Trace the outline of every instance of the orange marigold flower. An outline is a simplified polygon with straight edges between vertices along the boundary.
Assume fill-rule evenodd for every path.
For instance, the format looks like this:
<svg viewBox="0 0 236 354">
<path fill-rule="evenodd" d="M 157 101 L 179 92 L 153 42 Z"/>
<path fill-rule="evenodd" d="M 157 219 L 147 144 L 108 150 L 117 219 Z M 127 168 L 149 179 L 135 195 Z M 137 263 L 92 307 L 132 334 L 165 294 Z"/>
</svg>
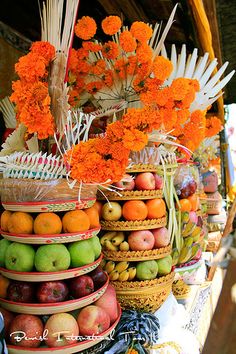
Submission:
<svg viewBox="0 0 236 354">
<path fill-rule="evenodd" d="M 119 49 L 118 44 L 112 41 L 108 41 L 103 45 L 102 50 L 103 56 L 108 59 L 116 59 L 118 57 L 119 53 Z"/>
<path fill-rule="evenodd" d="M 127 70 L 127 74 L 132 75 L 134 75 L 136 73 L 137 67 L 137 56 L 135 55 L 131 55 L 128 57 Z"/>
<path fill-rule="evenodd" d="M 127 77 L 127 73 L 128 63 L 126 58 L 122 58 L 117 60 L 114 62 L 114 68 L 115 72 L 121 79 L 125 79 Z"/>
<path fill-rule="evenodd" d="M 24 80 L 28 82 L 34 82 L 42 78 L 47 74 L 46 67 L 46 62 L 43 57 L 42 57 L 35 53 L 30 52 L 27 55 L 20 57 L 18 63 L 15 64 L 15 69 L 20 78 L 20 79 Z"/>
<path fill-rule="evenodd" d="M 112 141 L 121 141 L 122 138 L 124 133 L 124 127 L 121 121 L 117 120 L 117 121 L 108 125 L 106 130 L 106 134 L 107 138 L 111 140 Z"/>
<path fill-rule="evenodd" d="M 137 75 L 143 76 L 144 77 L 148 77 L 150 74 L 152 70 L 152 60 L 151 59 L 144 62 L 139 62 L 137 69 Z"/>
<path fill-rule="evenodd" d="M 143 132 L 137 129 L 129 129 L 131 130 L 125 129 L 124 133 L 123 142 L 125 147 L 133 151 L 139 151 L 143 149 L 148 142 L 148 135 Z"/>
<path fill-rule="evenodd" d="M 72 48 L 69 56 L 69 61 L 68 66 L 69 70 L 76 71 L 78 67 L 79 60 L 78 59 L 77 52 L 76 50 Z"/>
<path fill-rule="evenodd" d="M 88 50 L 84 48 L 80 48 L 76 51 L 77 53 L 77 58 L 80 60 L 87 60 L 89 55 L 89 50 Z"/>
<path fill-rule="evenodd" d="M 84 40 L 88 40 L 92 38 L 93 38 L 96 33 L 97 27 L 96 23 L 94 19 L 88 16 L 84 16 L 80 19 L 79 19 L 75 27 L 75 34 L 80 38 Z"/>
<path fill-rule="evenodd" d="M 102 49 L 102 45 L 98 43 L 96 43 L 92 41 L 87 41 L 82 43 L 83 48 L 87 51 L 96 52 L 100 51 Z"/>
<path fill-rule="evenodd" d="M 84 75 L 90 72 L 91 67 L 89 63 L 83 60 L 79 60 L 78 63 L 78 67 L 76 72 L 79 76 L 79 74 Z"/>
<path fill-rule="evenodd" d="M 103 30 L 105 34 L 109 35 L 113 35 L 118 32 L 121 27 L 122 23 L 120 17 L 116 16 L 108 16 L 102 21 L 101 25 Z"/>
<path fill-rule="evenodd" d="M 165 87 L 165 88 L 157 90 L 155 97 L 155 101 L 157 105 L 162 107 L 166 105 L 169 99 L 171 99 L 171 91 L 169 87 Z"/>
<path fill-rule="evenodd" d="M 152 49 L 147 43 L 143 43 L 137 47 L 136 52 L 137 58 L 140 63 L 144 63 L 150 61 L 152 57 Z"/>
<path fill-rule="evenodd" d="M 120 34 L 119 41 L 121 47 L 124 51 L 128 53 L 131 52 L 135 51 L 137 44 L 136 40 L 133 36 L 130 31 L 126 30 Z"/>
<path fill-rule="evenodd" d="M 133 87 L 135 91 L 136 92 L 140 92 L 144 89 L 145 85 L 145 81 L 143 77 L 139 76 L 136 76 L 133 82 Z"/>
<path fill-rule="evenodd" d="M 178 78 L 174 80 L 173 81 L 170 87 L 172 92 L 173 98 L 174 100 L 179 101 L 183 100 L 184 98 L 187 94 L 189 90 L 189 83 L 188 79 L 184 78 Z"/>
<path fill-rule="evenodd" d="M 177 114 L 175 110 L 163 108 L 162 109 L 161 107 L 160 112 L 162 119 L 162 123 L 165 128 L 166 132 L 168 132 L 172 130 L 176 125 L 177 118 Z"/>
<path fill-rule="evenodd" d="M 79 93 L 78 95 L 78 90 L 74 89 L 73 89 L 69 91 L 69 97 L 68 101 L 70 105 L 70 106 L 74 107 L 78 105 L 80 100 Z"/>
<path fill-rule="evenodd" d="M 113 84 L 114 80 L 113 75 L 113 71 L 110 69 L 106 70 L 105 70 L 102 76 L 103 77 L 101 77 L 104 82 L 106 86 L 111 87 Z"/>
<path fill-rule="evenodd" d="M 100 59 L 98 60 L 91 65 L 91 73 L 95 74 L 96 75 L 100 75 L 105 72 L 106 65 L 105 61 L 102 59 Z"/>
<path fill-rule="evenodd" d="M 165 81 L 170 75 L 173 69 L 173 65 L 171 61 L 166 58 L 162 56 L 158 56 L 154 59 L 153 66 L 153 71 L 156 78 L 162 81 Z"/>
<path fill-rule="evenodd" d="M 103 82 L 101 81 L 93 81 L 95 82 L 91 82 L 87 84 L 86 85 L 86 90 L 91 94 L 96 94 L 103 86 Z"/>
<path fill-rule="evenodd" d="M 131 26 L 130 31 L 134 38 L 135 37 L 140 43 L 146 42 L 151 38 L 153 31 L 151 27 L 143 22 L 139 21 L 135 21 Z"/>
<path fill-rule="evenodd" d="M 48 65 L 50 61 L 54 58 L 56 53 L 55 48 L 55 47 L 48 42 L 46 41 L 37 41 L 32 44 L 31 49 L 30 47 L 31 52 L 43 57 L 46 61 L 46 65 Z"/>
<path fill-rule="evenodd" d="M 177 113 L 177 121 L 179 122 L 176 122 L 180 125 L 186 124 L 185 123 L 188 119 L 190 116 L 190 111 L 187 109 L 180 109 L 182 110 L 178 110 Z"/>
<path fill-rule="evenodd" d="M 207 118 L 206 121 L 206 137 L 211 137 L 218 134 L 222 129 L 222 125 L 221 120 L 214 116 L 213 117 Z"/>
</svg>

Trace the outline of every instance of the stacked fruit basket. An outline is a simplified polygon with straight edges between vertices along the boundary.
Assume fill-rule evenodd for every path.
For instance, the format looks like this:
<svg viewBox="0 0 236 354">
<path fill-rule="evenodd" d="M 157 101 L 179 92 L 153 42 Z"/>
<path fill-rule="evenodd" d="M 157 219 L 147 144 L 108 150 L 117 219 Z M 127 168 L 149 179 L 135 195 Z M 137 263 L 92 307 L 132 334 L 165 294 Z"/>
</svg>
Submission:
<svg viewBox="0 0 236 354">
<path fill-rule="evenodd" d="M 95 345 L 109 335 L 119 321 L 120 313 L 114 289 L 108 284 L 109 280 L 107 275 L 99 265 L 102 259 L 100 242 L 97 236 L 100 228 L 97 206 L 94 198 L 90 198 L 89 202 L 81 200 L 68 203 L 64 200 L 53 202 L 36 202 L 16 203 L 4 202 L 9 208 L 1 214 L 1 233 L 3 237 L 0 242 L 0 266 L 1 294 L 0 303 L 5 321 L 9 353 L 48 353 L 52 351 L 59 353 L 73 353 L 80 352 Z M 91 339 L 91 335 L 97 335 L 95 339 Z M 30 211 L 33 203 L 33 212 Z"/>
<path fill-rule="evenodd" d="M 165 300 L 170 293 L 173 279 L 170 239 L 169 233 L 166 227 L 167 220 L 166 211 L 166 205 L 163 199 L 163 180 L 156 172 L 156 167 L 142 165 L 137 169 L 133 168 L 128 170 L 126 175 L 122 182 L 115 183 L 113 186 L 120 189 L 120 193 L 114 192 L 106 192 L 106 197 L 109 201 L 104 202 L 101 211 L 101 219 L 102 233 L 100 240 L 103 250 L 104 256 L 103 267 L 107 272 L 116 290 L 117 296 L 122 308 L 141 310 L 149 312 L 155 312 Z"/>
</svg>

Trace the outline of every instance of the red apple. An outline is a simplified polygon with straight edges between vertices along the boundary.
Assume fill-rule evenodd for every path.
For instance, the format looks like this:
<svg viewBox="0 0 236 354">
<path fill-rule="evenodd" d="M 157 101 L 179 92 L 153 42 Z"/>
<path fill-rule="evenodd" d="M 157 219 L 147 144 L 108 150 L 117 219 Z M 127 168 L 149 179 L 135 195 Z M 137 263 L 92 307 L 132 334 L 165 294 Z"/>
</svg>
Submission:
<svg viewBox="0 0 236 354">
<path fill-rule="evenodd" d="M 113 185 L 119 188 L 120 189 L 125 190 L 129 190 L 129 191 L 134 189 L 135 185 L 134 179 L 129 174 L 125 174 L 122 179 L 121 181 L 113 183 Z"/>
<path fill-rule="evenodd" d="M 70 293 L 74 298 L 80 298 L 88 295 L 94 292 L 94 286 L 93 279 L 88 275 L 82 275 L 75 278 L 72 278 L 69 283 L 69 287 Z"/>
<path fill-rule="evenodd" d="M 20 281 L 14 281 L 9 284 L 7 291 L 7 299 L 11 301 L 17 302 L 28 303 L 32 303 L 34 299 L 34 284 L 32 283 Z"/>
<path fill-rule="evenodd" d="M 59 347 L 69 345 L 77 342 L 79 333 L 79 328 L 76 320 L 71 314 L 67 313 L 60 313 L 50 316 L 45 325 L 44 332 L 45 330 L 46 336 L 45 343 L 50 347 Z"/>
<path fill-rule="evenodd" d="M 154 243 L 154 249 L 162 247 L 166 247 L 170 242 L 170 236 L 171 236 L 168 229 L 166 227 L 162 227 L 162 228 L 153 229 L 152 232 L 152 233 L 154 237 L 155 242 Z"/>
<path fill-rule="evenodd" d="M 43 339 L 43 330 L 44 328 L 43 323 L 39 317 L 34 315 L 25 314 L 21 314 L 16 316 L 12 322 L 11 322 L 9 330 L 10 342 L 15 345 L 23 347 L 29 347 L 34 348 L 38 347 L 41 343 Z"/>
<path fill-rule="evenodd" d="M 69 292 L 68 287 L 65 282 L 61 281 L 49 281 L 47 282 L 43 282 L 39 284 L 37 288 L 36 293 L 37 300 L 41 303 L 52 303 L 64 301 L 67 299 L 68 295 Z"/>
<path fill-rule="evenodd" d="M 135 185 L 137 190 L 154 190 L 155 188 L 155 180 L 154 175 L 150 172 L 144 172 L 137 175 L 135 181 Z"/>
<path fill-rule="evenodd" d="M 11 312 L 3 308 L 0 308 L 0 313 L 2 314 L 4 321 L 4 327 L 5 333 L 5 337 L 8 338 L 10 325 L 12 321 L 15 317 L 15 315 Z"/>
<path fill-rule="evenodd" d="M 94 305 L 89 305 L 82 309 L 79 314 L 77 319 L 81 335 L 84 336 L 97 335 L 105 331 L 109 328 L 110 324 L 110 320 L 109 316 L 106 311 L 102 308 L 98 306 Z"/>
<path fill-rule="evenodd" d="M 93 304 L 100 307 L 106 311 L 110 318 L 110 321 L 112 325 L 118 317 L 118 310 L 116 294 L 114 287 L 110 284 L 109 283 L 105 293 Z"/>
<path fill-rule="evenodd" d="M 153 249 L 155 241 L 154 237 L 151 231 L 147 230 L 143 230 L 141 231 L 133 231 L 129 234 L 128 238 L 128 242 L 131 250 L 136 251 L 149 250 Z"/>
<path fill-rule="evenodd" d="M 106 283 L 107 279 L 107 275 L 99 265 L 98 267 L 93 270 L 93 271 L 88 274 L 92 279 L 94 284 L 94 289 L 97 290 L 100 288 Z"/>
<path fill-rule="evenodd" d="M 154 175 L 155 181 L 155 189 L 159 190 L 162 189 L 163 189 L 163 178 L 156 173 L 152 174 Z"/>
</svg>

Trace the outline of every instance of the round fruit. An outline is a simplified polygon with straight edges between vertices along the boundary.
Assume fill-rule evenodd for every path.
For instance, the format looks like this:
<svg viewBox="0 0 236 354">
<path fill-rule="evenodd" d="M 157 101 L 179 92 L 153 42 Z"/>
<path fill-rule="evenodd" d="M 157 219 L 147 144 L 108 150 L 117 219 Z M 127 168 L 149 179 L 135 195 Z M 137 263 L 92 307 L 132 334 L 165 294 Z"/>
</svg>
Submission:
<svg viewBox="0 0 236 354">
<path fill-rule="evenodd" d="M 34 222 L 34 233 L 36 234 L 40 234 L 44 235 L 49 234 L 60 234 L 62 230 L 62 223 L 60 217 L 56 214 L 52 212 L 47 212 L 49 213 L 42 213 L 38 214 Z"/>
<path fill-rule="evenodd" d="M 66 212 L 62 219 L 62 221 L 63 231 L 67 233 L 67 232 L 70 233 L 82 231 L 87 231 L 90 227 L 90 221 L 88 216 L 84 211 L 80 210 L 74 210 L 72 211 Z"/>
<path fill-rule="evenodd" d="M 13 212 L 10 216 L 8 220 L 7 226 L 8 230 L 9 233 L 22 234 L 32 234 L 33 232 L 33 220 L 32 216 L 28 213 L 24 212 Z"/>
<path fill-rule="evenodd" d="M 190 212 L 192 207 L 191 203 L 188 199 L 184 198 L 184 199 L 179 200 L 180 205 L 179 209 L 183 212 Z"/>
<path fill-rule="evenodd" d="M 94 205 L 92 206 L 97 209 L 99 216 L 100 218 L 102 215 L 102 209 L 103 205 L 102 202 L 98 201 L 95 201 Z"/>
<path fill-rule="evenodd" d="M 119 203 L 117 202 L 108 202 L 104 204 L 102 210 L 102 218 L 107 221 L 117 221 L 121 218 L 122 214 L 122 209 Z"/>
<path fill-rule="evenodd" d="M 13 212 L 5 210 L 1 215 L 1 230 L 7 232 L 8 232 L 8 225 L 7 227 L 8 221 L 9 219 L 12 213 Z"/>
<path fill-rule="evenodd" d="M 100 227 L 99 214 L 97 207 L 93 206 L 93 207 L 86 209 L 84 211 L 87 215 L 89 217 L 90 223 L 90 229 L 96 228 Z"/>
<path fill-rule="evenodd" d="M 122 210 L 122 213 L 124 218 L 129 221 L 138 220 L 144 220 L 146 219 L 148 214 L 148 210 L 146 205 L 143 201 L 137 200 L 132 200 L 124 203 Z"/>
<path fill-rule="evenodd" d="M 4 276 L 0 275 L 0 298 L 1 298 L 5 299 L 7 296 L 7 290 L 10 283 L 10 281 L 6 278 Z"/>
<path fill-rule="evenodd" d="M 155 198 L 157 199 L 148 200 L 146 203 L 147 209 L 148 209 L 148 213 L 147 218 L 150 219 L 154 219 L 164 217 L 166 214 L 166 205 L 163 199 L 159 199 Z"/>
<path fill-rule="evenodd" d="M 187 199 L 190 201 L 191 205 L 191 211 L 197 211 L 199 208 L 199 199 L 198 195 L 194 194 L 190 196 Z"/>
</svg>

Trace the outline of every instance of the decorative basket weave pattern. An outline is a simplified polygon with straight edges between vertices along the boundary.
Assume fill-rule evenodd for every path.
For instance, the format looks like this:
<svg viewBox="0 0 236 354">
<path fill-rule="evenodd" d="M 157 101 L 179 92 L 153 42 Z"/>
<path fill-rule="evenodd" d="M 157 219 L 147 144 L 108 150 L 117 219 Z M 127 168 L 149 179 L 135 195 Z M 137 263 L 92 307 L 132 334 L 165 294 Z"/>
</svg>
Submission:
<svg viewBox="0 0 236 354">
<path fill-rule="evenodd" d="M 103 254 L 105 259 L 109 260 L 118 261 L 141 261 L 157 259 L 163 258 L 167 256 L 171 253 L 171 247 L 169 244 L 169 246 L 151 250 L 139 251 L 109 251 L 103 250 Z"/>
<path fill-rule="evenodd" d="M 132 190 L 133 191 L 119 191 L 120 195 L 115 192 L 110 192 L 106 191 L 105 194 L 106 196 L 110 201 L 115 200 L 144 200 L 156 198 L 163 198 L 163 191 L 161 190 L 145 190 L 141 191 L 135 190 L 136 191 Z M 98 199 L 103 200 L 105 199 L 105 197 L 99 193 L 98 195 Z"/>
<path fill-rule="evenodd" d="M 134 164 L 128 168 L 126 170 L 127 173 L 150 172 L 156 172 L 157 170 L 157 166 L 152 164 L 144 164 L 140 163 L 138 164 Z"/>
<path fill-rule="evenodd" d="M 158 228 L 166 226 L 167 220 L 166 215 L 165 217 L 157 219 L 149 219 L 141 221 L 105 221 L 101 221 L 101 226 L 102 230 L 109 230 L 120 231 L 118 230 L 125 231 L 131 231 L 138 230 L 153 229 Z"/>
<path fill-rule="evenodd" d="M 165 276 L 152 280 L 129 282 L 130 281 L 124 282 L 112 282 L 112 285 L 115 287 L 118 301 L 123 309 L 129 309 L 154 313 L 164 302 L 166 300 L 172 289 L 172 285 L 174 278 L 174 274 L 173 272 Z"/>
</svg>

